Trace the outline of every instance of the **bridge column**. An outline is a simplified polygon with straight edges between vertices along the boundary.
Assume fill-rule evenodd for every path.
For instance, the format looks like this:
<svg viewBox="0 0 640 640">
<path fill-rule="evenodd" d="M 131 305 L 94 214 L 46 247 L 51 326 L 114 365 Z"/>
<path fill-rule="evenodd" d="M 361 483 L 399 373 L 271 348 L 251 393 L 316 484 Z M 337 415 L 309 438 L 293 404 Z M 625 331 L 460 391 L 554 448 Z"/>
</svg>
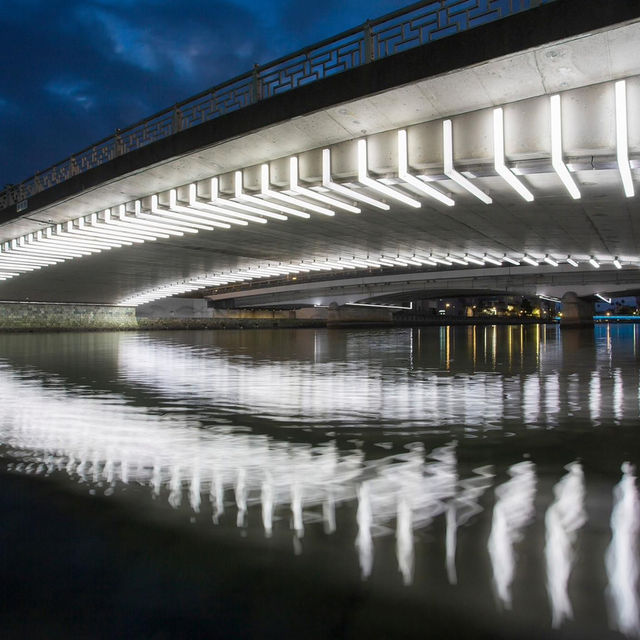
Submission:
<svg viewBox="0 0 640 640">
<path fill-rule="evenodd" d="M 578 297 L 575 292 L 568 292 L 563 295 L 561 300 L 562 304 L 562 315 L 560 324 L 562 328 L 593 326 L 593 319 L 594 307 L 592 303 Z"/>
</svg>

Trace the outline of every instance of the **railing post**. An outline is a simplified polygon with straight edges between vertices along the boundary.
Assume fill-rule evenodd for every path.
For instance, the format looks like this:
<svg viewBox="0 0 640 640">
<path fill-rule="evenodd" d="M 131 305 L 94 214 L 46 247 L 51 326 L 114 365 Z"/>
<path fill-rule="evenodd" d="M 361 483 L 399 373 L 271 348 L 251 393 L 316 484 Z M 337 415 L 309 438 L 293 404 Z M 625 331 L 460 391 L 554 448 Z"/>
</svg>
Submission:
<svg viewBox="0 0 640 640">
<path fill-rule="evenodd" d="M 364 52 L 364 57 L 363 64 L 373 61 L 374 57 L 373 35 L 371 23 L 368 19 L 363 26 Z"/>
<path fill-rule="evenodd" d="M 172 130 L 173 133 L 176 133 L 180 131 L 182 127 L 182 121 L 181 112 L 178 106 L 179 105 L 175 105 L 173 109 Z"/>
<path fill-rule="evenodd" d="M 115 135 L 114 152 L 114 157 L 117 157 L 123 154 L 123 144 L 122 139 L 120 133 L 121 129 L 116 129 Z"/>
<path fill-rule="evenodd" d="M 253 67 L 252 76 L 252 103 L 259 102 L 262 98 L 262 90 L 261 81 L 259 73 L 260 70 L 259 66 L 256 62 Z"/>
</svg>

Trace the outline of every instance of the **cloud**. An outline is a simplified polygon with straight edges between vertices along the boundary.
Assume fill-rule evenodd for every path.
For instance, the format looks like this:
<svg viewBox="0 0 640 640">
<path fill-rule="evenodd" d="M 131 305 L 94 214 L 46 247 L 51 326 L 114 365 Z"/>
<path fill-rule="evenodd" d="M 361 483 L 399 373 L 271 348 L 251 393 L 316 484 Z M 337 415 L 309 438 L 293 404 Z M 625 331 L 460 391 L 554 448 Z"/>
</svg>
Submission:
<svg viewBox="0 0 640 640">
<path fill-rule="evenodd" d="M 0 54 L 0 185 L 15 183 L 130 124 L 216 84 L 251 69 L 255 62 L 263 63 L 363 21 L 373 10 L 383 13 L 403 3 L 396 0 L 353 0 L 347 3 L 330 0 L 312 4 L 289 0 L 258 1 L 254 0 L 194 0 L 182 2 L 175 0 L 3 0 L 0 4 L 0 33 L 4 34 Z"/>
</svg>

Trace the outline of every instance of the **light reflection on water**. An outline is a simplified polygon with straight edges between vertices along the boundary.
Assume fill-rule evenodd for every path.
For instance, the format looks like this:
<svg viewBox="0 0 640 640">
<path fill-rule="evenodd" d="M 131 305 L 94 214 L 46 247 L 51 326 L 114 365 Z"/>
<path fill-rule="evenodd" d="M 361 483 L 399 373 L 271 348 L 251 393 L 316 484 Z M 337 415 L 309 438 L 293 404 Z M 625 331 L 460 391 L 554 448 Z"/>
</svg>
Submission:
<svg viewBox="0 0 640 640">
<path fill-rule="evenodd" d="M 61 475 L 116 498 L 134 484 L 175 509 L 210 519 L 211 526 L 235 526 L 241 531 L 260 529 L 266 538 L 290 535 L 295 553 L 306 551 L 305 532 L 318 528 L 351 546 L 362 578 L 376 584 L 378 562 L 387 547 L 378 540 L 393 539 L 398 578 L 408 589 L 437 578 L 424 564 L 425 557 L 441 565 L 446 583 L 468 590 L 471 565 L 474 584 L 493 589 L 496 611 L 523 612 L 546 592 L 548 627 L 596 623 L 635 638 L 640 635 L 637 552 L 640 510 L 635 474 L 639 392 L 634 325 L 561 336 L 556 327 L 476 327 L 370 332 L 302 331 L 0 336 L 0 437 L 9 469 L 21 473 Z M 600 621 L 589 609 L 597 599 L 608 605 L 608 618 Z M 536 558 L 544 576 L 529 568 L 526 556 Z M 610 505 L 602 520 L 602 495 Z M 538 596 L 530 582 L 538 576 Z M 307 544 L 321 550 L 317 537 Z"/>
</svg>

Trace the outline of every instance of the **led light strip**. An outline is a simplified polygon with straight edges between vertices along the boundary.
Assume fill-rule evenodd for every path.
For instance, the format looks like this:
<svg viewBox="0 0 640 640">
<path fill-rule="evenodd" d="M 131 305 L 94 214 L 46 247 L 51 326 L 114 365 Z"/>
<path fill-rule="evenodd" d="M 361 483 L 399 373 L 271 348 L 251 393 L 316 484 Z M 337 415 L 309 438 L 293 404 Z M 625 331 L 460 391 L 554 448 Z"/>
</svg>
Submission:
<svg viewBox="0 0 640 640">
<path fill-rule="evenodd" d="M 330 149 L 323 149 L 322 163 L 323 163 L 322 186 L 328 189 L 343 196 L 386 211 L 390 209 L 389 205 L 385 203 L 346 187 L 337 183 L 333 182 L 331 174 L 331 153 Z"/>
<path fill-rule="evenodd" d="M 240 219 L 234 216 L 230 216 L 219 213 L 215 213 L 210 210 L 204 211 L 199 208 L 195 208 L 178 203 L 177 189 L 169 189 L 169 210 L 173 212 L 182 213 L 186 214 L 192 217 L 196 220 L 203 220 L 229 229 L 231 225 L 243 226 L 246 227 L 250 223 L 245 219 Z M 196 185 L 190 185 L 190 187 L 196 187 Z"/>
<path fill-rule="evenodd" d="M 270 184 L 270 174 L 269 165 L 265 163 L 261 165 L 261 196 L 264 198 L 269 198 L 284 202 L 290 205 L 302 208 L 314 212 L 333 217 L 335 213 L 327 208 L 308 203 L 303 200 L 287 195 L 271 189 Z M 288 210 L 284 212 L 301 217 L 310 218 L 309 214 L 292 210 Z"/>
<path fill-rule="evenodd" d="M 455 206 L 455 201 L 429 185 L 426 184 L 408 172 L 408 156 L 407 131 L 403 129 L 398 131 L 398 177 L 402 180 L 428 196 L 437 200 L 448 206 Z"/>
<path fill-rule="evenodd" d="M 304 187 L 299 184 L 299 170 L 298 159 L 295 155 L 290 158 L 290 189 L 295 192 L 328 205 L 353 213 L 359 213 L 362 211 L 357 207 L 353 206 L 335 198 L 329 197 L 325 195 Z"/>
<path fill-rule="evenodd" d="M 551 132 L 552 154 L 552 165 L 557 174 L 567 189 L 573 199 L 579 199 L 581 194 L 564 162 L 563 155 L 562 132 L 562 119 L 561 96 L 558 94 L 550 96 Z"/>
<path fill-rule="evenodd" d="M 211 197 L 210 204 L 222 207 L 258 215 L 271 219 L 282 221 L 286 221 L 288 218 L 280 213 L 274 212 L 270 210 L 247 204 L 243 201 L 239 202 L 237 201 L 249 198 L 242 193 L 242 173 L 237 171 L 234 175 L 234 199 L 222 199 L 219 195 L 219 181 L 217 177 L 212 178 L 210 182 L 211 190 Z M 259 206 L 260 201 L 256 199 Z"/>
<path fill-rule="evenodd" d="M 416 208 L 420 208 L 422 203 L 372 178 L 368 174 L 368 156 L 367 143 L 366 139 L 360 139 L 357 143 L 358 165 L 358 181 L 362 184 L 386 196 L 403 204 Z"/>
<path fill-rule="evenodd" d="M 303 218 L 310 218 L 309 214 L 291 208 L 276 204 L 270 202 L 245 193 L 243 190 L 243 175 L 242 171 L 236 171 L 234 175 L 235 193 L 235 198 L 237 201 L 246 202 L 257 207 L 271 209 L 281 214 L 285 213 Z M 284 217 L 285 221 L 288 218 Z"/>
<path fill-rule="evenodd" d="M 494 117 L 494 152 L 495 168 L 498 174 L 518 193 L 528 202 L 534 201 L 534 196 L 514 174 L 506 165 L 505 161 L 504 142 L 504 116 L 502 108 L 496 108 L 493 113 Z"/>
<path fill-rule="evenodd" d="M 486 262 L 500 266 L 502 261 L 485 253 L 483 259 L 467 254 L 462 258 L 449 253 L 445 258 L 431 254 L 428 258 L 415 254 L 411 255 L 381 256 L 377 258 L 366 257 L 336 258 L 328 258 L 321 260 L 306 259 L 299 262 L 259 265 L 232 271 L 191 278 L 187 281 L 158 287 L 123 300 L 119 304 L 123 306 L 135 306 L 180 293 L 203 288 L 223 286 L 231 284 L 248 282 L 259 279 L 303 273 L 323 271 L 349 271 L 366 268 L 425 266 L 431 267 L 460 265 L 467 266 L 472 263 L 484 266 Z"/>
<path fill-rule="evenodd" d="M 374 193 L 418 209 L 420 202 L 404 193 L 403 188 L 433 198 L 448 206 L 454 206 L 453 199 L 426 183 L 426 177 L 409 174 L 407 130 L 397 131 L 398 171 L 398 189 L 368 175 L 368 141 L 362 138 L 356 142 L 358 181 L 365 189 L 338 184 L 331 177 L 331 149 L 322 149 L 322 187 L 308 188 L 299 181 L 299 160 L 297 156 L 289 157 L 289 188 L 274 189 L 270 183 L 269 164 L 262 165 L 260 171 L 260 193 L 255 195 L 243 191 L 243 171 L 235 171 L 233 196 L 220 196 L 218 177 L 211 178 L 209 195 L 198 197 L 198 187 L 194 183 L 140 200 L 92 214 L 15 239 L 0 249 L 0 276 L 5 279 L 33 270 L 120 247 L 197 233 L 201 230 L 229 229 L 233 226 L 245 227 L 252 223 L 266 224 L 270 220 L 287 221 L 287 215 L 309 219 L 309 212 L 330 216 L 336 215 L 332 209 L 357 213 L 361 210 L 351 202 L 360 203 L 383 210 L 390 210 L 389 204 L 368 194 Z M 524 262 L 538 267 L 542 261 L 555 267 L 562 261 L 576 268 L 580 265 L 572 256 L 560 260 L 547 254 L 534 258 L 528 254 L 523 257 L 466 254 L 460 257 L 450 254 L 432 256 L 382 256 L 376 260 L 357 258 L 319 263 L 304 262 L 296 266 L 270 265 L 261 271 L 249 270 L 232 281 L 297 272 L 389 266 L 479 265 L 508 263 L 517 266 Z M 615 83 L 617 161 L 625 192 L 629 198 L 635 194 L 629 157 L 626 82 L 622 80 Z M 555 94 L 550 99 L 552 158 L 554 169 L 573 198 L 580 198 L 580 192 L 563 159 L 561 95 Z M 496 107 L 493 111 L 494 160 L 497 173 L 527 201 L 533 200 L 533 194 L 506 164 L 504 149 L 504 110 Z M 451 119 L 443 120 L 444 167 L 446 175 L 488 205 L 492 199 L 456 170 L 453 163 L 453 128 Z M 604 259 L 618 270 L 623 268 L 618 256 Z M 600 268 L 600 262 L 593 257 L 581 256 L 595 268 Z"/>
<path fill-rule="evenodd" d="M 455 169 L 453 162 L 453 140 L 452 121 L 448 119 L 443 122 L 443 141 L 444 163 L 444 171 L 445 175 L 453 180 L 463 188 L 486 204 L 491 204 L 494 200 L 477 187 Z"/>
<path fill-rule="evenodd" d="M 151 219 L 165 223 L 167 219 L 173 222 L 175 220 L 177 224 L 194 228 L 194 229 L 212 231 L 216 228 L 230 229 L 230 224 L 210 220 L 206 221 L 201 218 L 183 213 L 177 210 L 177 204 L 175 209 L 165 209 L 160 207 L 157 194 L 151 197 Z"/>
<path fill-rule="evenodd" d="M 633 197 L 635 194 L 628 154 L 628 130 L 627 109 L 626 82 L 622 80 L 615 83 L 616 123 L 617 157 L 617 161 L 623 184 L 626 197 Z"/>
</svg>

